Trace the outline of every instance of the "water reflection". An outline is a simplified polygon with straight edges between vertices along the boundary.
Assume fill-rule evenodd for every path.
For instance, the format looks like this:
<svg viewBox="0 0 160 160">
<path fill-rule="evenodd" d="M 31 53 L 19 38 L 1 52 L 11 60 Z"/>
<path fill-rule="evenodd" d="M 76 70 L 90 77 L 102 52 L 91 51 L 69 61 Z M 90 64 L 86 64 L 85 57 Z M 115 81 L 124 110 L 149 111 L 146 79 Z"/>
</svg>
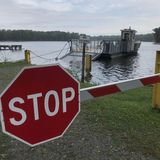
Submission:
<svg viewBox="0 0 160 160">
<path fill-rule="evenodd" d="M 103 74 L 104 80 L 105 82 L 112 81 L 110 80 L 114 81 L 126 79 L 135 77 L 133 75 L 135 72 L 138 66 L 138 55 L 135 56 L 125 57 L 116 58 L 108 61 L 104 61 L 96 62 L 96 65 L 94 65 L 93 70 L 96 70 L 92 72 L 96 72 L 98 77 L 100 78 Z M 99 73 L 98 71 L 99 69 Z"/>
</svg>

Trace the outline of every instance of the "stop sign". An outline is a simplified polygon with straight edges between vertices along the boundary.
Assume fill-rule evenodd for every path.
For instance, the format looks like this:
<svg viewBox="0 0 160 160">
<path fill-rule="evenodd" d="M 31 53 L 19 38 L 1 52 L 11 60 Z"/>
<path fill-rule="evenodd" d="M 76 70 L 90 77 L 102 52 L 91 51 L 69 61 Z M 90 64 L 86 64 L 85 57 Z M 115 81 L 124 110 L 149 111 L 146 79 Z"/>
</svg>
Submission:
<svg viewBox="0 0 160 160">
<path fill-rule="evenodd" d="M 50 66 L 28 67 L 23 69 L 15 79 L 11 83 L 7 88 L 1 95 L 0 107 L 1 109 L 1 116 L 2 126 L 3 132 L 31 146 L 34 146 L 59 137 L 63 135 L 66 130 L 80 111 L 79 102 L 79 82 L 75 79 L 59 65 L 54 65 Z"/>
</svg>

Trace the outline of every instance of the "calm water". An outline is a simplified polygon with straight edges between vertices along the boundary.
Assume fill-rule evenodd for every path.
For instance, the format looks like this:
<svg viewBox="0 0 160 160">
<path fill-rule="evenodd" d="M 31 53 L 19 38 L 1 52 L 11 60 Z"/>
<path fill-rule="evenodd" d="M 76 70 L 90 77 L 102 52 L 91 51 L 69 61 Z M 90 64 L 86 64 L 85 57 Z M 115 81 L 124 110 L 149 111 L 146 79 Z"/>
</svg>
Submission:
<svg viewBox="0 0 160 160">
<path fill-rule="evenodd" d="M 92 63 L 92 71 L 91 73 L 92 77 L 88 78 L 91 82 L 99 84 L 101 84 L 123 80 L 139 77 L 149 75 L 154 73 L 154 68 L 156 52 L 158 50 L 160 50 L 160 45 L 149 42 L 142 42 L 141 46 L 137 55 L 129 57 L 118 58 L 106 61 L 97 61 Z M 63 66 L 73 70 L 76 76 L 80 77 L 81 69 L 81 61 L 82 57 L 69 56 L 61 60 L 56 61 L 55 59 L 59 54 L 59 58 L 60 57 L 66 54 L 68 50 L 68 45 L 66 45 L 66 42 L 1 42 L 1 44 L 22 44 L 23 47 L 23 51 L 14 52 L 6 51 L 0 51 L 0 61 L 13 61 L 17 60 L 24 59 L 24 49 L 28 49 L 32 51 L 31 58 L 32 56 L 32 63 L 34 64 L 41 65 L 48 64 L 59 63 Z M 64 46 L 64 51 L 60 51 Z M 41 57 L 37 57 L 38 54 Z M 56 52 L 53 51 L 58 51 Z"/>
</svg>

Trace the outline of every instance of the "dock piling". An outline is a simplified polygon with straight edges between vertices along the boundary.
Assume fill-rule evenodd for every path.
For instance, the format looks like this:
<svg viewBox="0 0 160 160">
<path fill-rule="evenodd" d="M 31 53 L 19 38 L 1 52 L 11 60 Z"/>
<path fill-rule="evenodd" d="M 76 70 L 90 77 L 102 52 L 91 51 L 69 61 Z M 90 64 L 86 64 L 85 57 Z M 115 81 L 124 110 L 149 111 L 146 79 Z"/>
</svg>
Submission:
<svg viewBox="0 0 160 160">
<path fill-rule="evenodd" d="M 85 56 L 85 69 L 86 73 L 90 73 L 91 71 L 92 60 L 92 56 L 88 54 L 86 55 Z"/>
<path fill-rule="evenodd" d="M 31 63 L 30 52 L 29 50 L 25 50 L 25 61 L 30 64 Z"/>
</svg>

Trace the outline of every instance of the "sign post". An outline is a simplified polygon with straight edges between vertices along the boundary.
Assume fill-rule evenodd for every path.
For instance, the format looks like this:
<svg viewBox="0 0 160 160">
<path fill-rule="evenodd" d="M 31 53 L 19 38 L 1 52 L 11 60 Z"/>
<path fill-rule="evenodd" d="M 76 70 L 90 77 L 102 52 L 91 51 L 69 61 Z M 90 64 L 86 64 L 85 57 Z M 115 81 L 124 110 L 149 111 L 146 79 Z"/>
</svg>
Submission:
<svg viewBox="0 0 160 160">
<path fill-rule="evenodd" d="M 34 146 L 51 140 L 62 136 L 66 130 L 70 125 L 80 111 L 79 100 L 79 82 L 75 79 L 59 65 L 50 66 L 32 67 L 24 68 L 18 75 L 11 83 L 1 95 L 0 105 L 1 111 L 1 116 L 2 126 L 3 132 L 31 146 Z"/>
</svg>

